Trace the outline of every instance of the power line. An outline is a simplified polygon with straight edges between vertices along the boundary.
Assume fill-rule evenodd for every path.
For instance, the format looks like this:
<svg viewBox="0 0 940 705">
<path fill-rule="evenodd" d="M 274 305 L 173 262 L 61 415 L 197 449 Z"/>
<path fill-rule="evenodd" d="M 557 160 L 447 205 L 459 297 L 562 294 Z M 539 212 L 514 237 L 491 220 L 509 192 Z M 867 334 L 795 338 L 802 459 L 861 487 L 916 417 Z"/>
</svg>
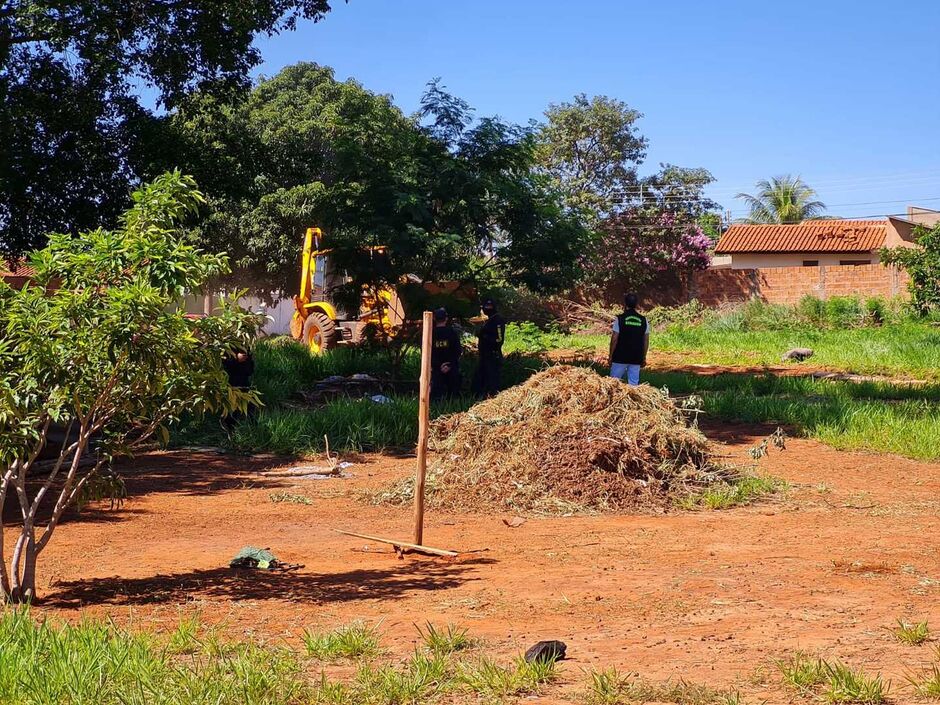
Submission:
<svg viewBox="0 0 940 705">
<path fill-rule="evenodd" d="M 916 207 L 916 203 L 925 202 L 940 201 L 940 197 L 928 197 L 922 198 L 880 201 L 834 204 L 826 204 L 826 208 L 835 208 L 855 206 L 874 205 L 906 203 Z M 750 212 L 750 209 L 731 209 L 731 212 L 738 213 Z"/>
<path fill-rule="evenodd" d="M 900 186 L 913 185 L 940 180 L 940 170 L 929 172 L 913 172 L 891 175 L 861 177 L 824 181 L 813 181 L 810 187 L 818 191 L 822 186 L 823 190 L 841 192 L 868 190 L 884 185 Z M 727 196 L 732 197 L 753 188 L 754 183 L 740 188 L 725 187 L 710 189 L 711 197 L 716 198 Z M 624 195 L 637 195 L 646 190 L 654 187 L 639 184 L 621 187 L 617 192 Z M 708 185 L 702 188 L 708 189 Z"/>
</svg>

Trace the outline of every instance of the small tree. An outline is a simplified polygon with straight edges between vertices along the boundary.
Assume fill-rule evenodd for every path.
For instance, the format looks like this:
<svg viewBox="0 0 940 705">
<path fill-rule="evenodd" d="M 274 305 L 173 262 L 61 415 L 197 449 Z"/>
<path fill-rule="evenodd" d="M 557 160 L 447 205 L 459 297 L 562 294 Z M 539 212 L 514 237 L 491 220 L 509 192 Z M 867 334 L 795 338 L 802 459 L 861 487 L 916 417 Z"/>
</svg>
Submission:
<svg viewBox="0 0 940 705">
<path fill-rule="evenodd" d="M 674 272 L 680 276 L 706 269 L 710 262 L 709 250 L 713 243 L 697 222 L 673 213 L 656 210 L 637 209 L 623 212 L 603 222 L 601 228 L 603 247 L 592 253 L 585 268 L 591 273 L 587 283 L 604 288 L 619 282 L 632 289 L 640 288 L 665 272 Z"/>
<path fill-rule="evenodd" d="M 48 544 L 66 509 L 85 498 L 97 495 L 113 478 L 109 466 L 115 457 L 128 455 L 144 444 L 169 440 L 168 427 L 185 414 L 245 408 L 250 396 L 231 389 L 220 364 L 224 353 L 251 340 L 258 319 L 228 301 L 219 316 L 191 321 L 176 306 L 180 296 L 228 270 L 225 256 L 205 254 L 186 243 L 180 234 L 179 223 L 203 201 L 192 179 L 174 173 L 162 176 L 133 194 L 133 204 L 116 231 L 96 230 L 75 238 L 55 234 L 45 249 L 34 253 L 35 284 L 18 291 L 0 285 L 0 508 L 11 493 L 19 504 L 20 531 L 8 563 L 0 531 L 0 596 L 8 601 L 25 602 L 35 599 L 37 558 Z M 51 455 L 49 471 L 41 474 L 37 465 L 42 455 Z M 61 448 L 51 444 L 52 431 L 65 430 Z"/>
<path fill-rule="evenodd" d="M 921 226 L 915 231 L 918 248 L 902 247 L 881 250 L 881 261 L 886 264 L 893 264 L 906 270 L 910 277 L 909 289 L 912 297 L 912 307 L 923 316 L 940 309 L 940 223 L 930 229 Z"/>
</svg>

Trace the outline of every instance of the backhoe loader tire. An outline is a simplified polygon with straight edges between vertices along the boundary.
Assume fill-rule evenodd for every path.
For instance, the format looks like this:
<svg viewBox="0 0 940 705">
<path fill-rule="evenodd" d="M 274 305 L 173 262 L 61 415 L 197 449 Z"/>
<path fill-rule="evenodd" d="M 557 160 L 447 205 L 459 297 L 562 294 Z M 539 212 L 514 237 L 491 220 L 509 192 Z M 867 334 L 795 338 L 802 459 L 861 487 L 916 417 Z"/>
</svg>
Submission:
<svg viewBox="0 0 940 705">
<path fill-rule="evenodd" d="M 304 325 L 302 342 L 314 353 L 319 353 L 335 347 L 338 339 L 338 333 L 336 322 L 324 313 L 318 312 L 311 312 L 307 318 Z"/>
</svg>

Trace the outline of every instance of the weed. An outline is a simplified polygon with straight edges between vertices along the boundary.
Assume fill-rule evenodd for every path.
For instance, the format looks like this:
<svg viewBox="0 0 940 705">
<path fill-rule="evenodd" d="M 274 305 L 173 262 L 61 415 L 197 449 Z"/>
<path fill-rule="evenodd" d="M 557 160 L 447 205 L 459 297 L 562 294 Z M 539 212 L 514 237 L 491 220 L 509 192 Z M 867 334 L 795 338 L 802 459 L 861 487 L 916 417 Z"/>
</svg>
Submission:
<svg viewBox="0 0 940 705">
<path fill-rule="evenodd" d="M 746 475 L 742 475 L 731 482 L 721 482 L 707 487 L 699 493 L 684 497 L 679 500 L 679 507 L 691 510 L 698 509 L 721 510 L 752 503 L 771 494 L 784 490 L 788 486 L 786 482 L 777 478 Z"/>
<path fill-rule="evenodd" d="M 356 622 L 347 626 L 328 632 L 312 632 L 308 630 L 304 631 L 303 639 L 307 653 L 321 660 L 330 661 L 344 659 L 357 659 L 375 656 L 379 652 L 377 629 L 360 622 Z"/>
<path fill-rule="evenodd" d="M 930 633 L 927 621 L 916 623 L 907 623 L 899 619 L 896 626 L 891 630 L 898 642 L 911 646 L 917 646 L 926 642 L 930 638 Z"/>
<path fill-rule="evenodd" d="M 853 669 L 839 662 L 825 663 L 826 679 L 823 696 L 828 703 L 858 703 L 866 705 L 876 705 L 884 702 L 889 685 L 884 683 L 880 675 L 868 676 L 860 669 Z"/>
<path fill-rule="evenodd" d="M 347 705 L 356 701 L 349 687 L 344 684 L 330 681 L 326 678 L 325 674 L 321 674 L 320 680 L 315 687 L 313 693 L 312 702 L 318 705 Z"/>
<path fill-rule="evenodd" d="M 474 641 L 469 635 L 467 630 L 450 624 L 446 628 L 441 629 L 428 622 L 424 629 L 416 625 L 418 631 L 426 646 L 433 654 L 443 656 L 468 649 L 473 646 Z"/>
<path fill-rule="evenodd" d="M 356 678 L 356 692 L 360 700 L 371 705 L 396 705 L 419 702 L 447 689 L 453 685 L 452 679 L 448 677 L 447 663 L 443 657 L 416 652 L 402 668 L 386 665 L 376 667 L 366 666 L 360 668 Z"/>
<path fill-rule="evenodd" d="M 603 671 L 592 671 L 586 699 L 589 705 L 619 705 L 623 703 L 644 702 L 672 703 L 676 705 L 743 705 L 739 691 L 719 689 L 681 679 L 673 682 L 655 683 L 641 679 L 631 675 L 622 675 L 614 667 Z"/>
<path fill-rule="evenodd" d="M 821 691 L 822 698 L 828 703 L 859 703 L 865 705 L 875 705 L 884 702 L 889 686 L 882 680 L 881 675 L 869 676 L 861 669 L 854 669 L 838 661 L 830 662 L 803 652 L 797 652 L 788 658 L 776 662 L 776 666 L 781 673 L 785 684 L 804 695 Z"/>
<path fill-rule="evenodd" d="M 175 630 L 171 634 L 166 648 L 168 652 L 175 655 L 192 654 L 199 650 L 200 646 L 200 642 L 198 636 L 201 629 L 201 622 L 197 616 L 187 618 L 183 618 Z"/>
<path fill-rule="evenodd" d="M 520 656 L 511 667 L 504 667 L 484 656 L 474 662 L 461 664 L 458 674 L 458 681 L 469 690 L 486 697 L 500 698 L 538 692 L 541 686 L 552 681 L 557 677 L 556 661 L 539 661 L 530 663 Z"/>
<path fill-rule="evenodd" d="M 821 658 L 811 656 L 802 651 L 798 651 L 786 659 L 778 660 L 775 664 L 781 674 L 786 685 L 796 690 L 804 693 L 811 690 L 825 681 L 827 673 L 826 664 Z"/>
<path fill-rule="evenodd" d="M 918 677 L 910 676 L 907 679 L 917 695 L 922 698 L 934 700 L 940 700 L 940 665 L 935 664 L 927 671 Z"/>
<path fill-rule="evenodd" d="M 269 494 L 270 501 L 274 503 L 290 503 L 295 504 L 310 505 L 313 503 L 311 498 L 303 494 L 281 491 L 279 492 L 273 492 Z"/>
<path fill-rule="evenodd" d="M 630 676 L 621 674 L 616 668 L 612 667 L 601 671 L 592 671 L 586 699 L 589 705 L 617 705 L 625 700 L 630 691 Z"/>
</svg>

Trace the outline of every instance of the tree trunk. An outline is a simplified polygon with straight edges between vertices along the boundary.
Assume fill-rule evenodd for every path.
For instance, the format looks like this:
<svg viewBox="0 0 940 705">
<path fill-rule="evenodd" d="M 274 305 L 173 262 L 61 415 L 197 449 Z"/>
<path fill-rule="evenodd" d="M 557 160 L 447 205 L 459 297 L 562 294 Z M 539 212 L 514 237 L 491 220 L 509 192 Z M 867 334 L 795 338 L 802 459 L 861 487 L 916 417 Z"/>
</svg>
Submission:
<svg viewBox="0 0 940 705">
<path fill-rule="evenodd" d="M 22 533 L 17 543 L 13 558 L 10 566 L 11 590 L 8 600 L 13 603 L 23 604 L 32 602 L 36 596 L 36 568 L 38 553 L 38 548 L 33 527 L 23 527 Z"/>
</svg>

